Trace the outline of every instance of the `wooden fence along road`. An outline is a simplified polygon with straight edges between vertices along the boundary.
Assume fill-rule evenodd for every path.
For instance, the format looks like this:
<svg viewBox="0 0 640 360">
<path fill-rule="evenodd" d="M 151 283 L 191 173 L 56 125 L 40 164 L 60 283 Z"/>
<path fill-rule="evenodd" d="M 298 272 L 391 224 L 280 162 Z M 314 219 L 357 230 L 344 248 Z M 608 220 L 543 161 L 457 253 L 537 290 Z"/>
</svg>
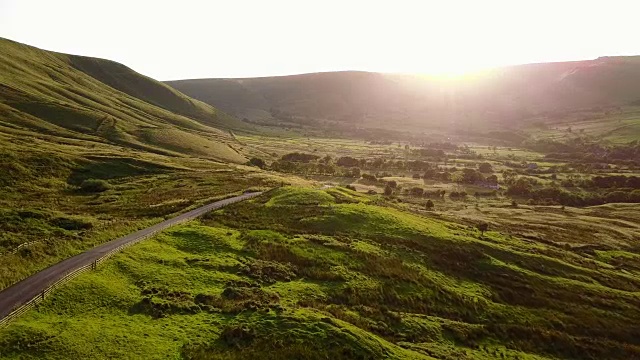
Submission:
<svg viewBox="0 0 640 360">
<path fill-rule="evenodd" d="M 251 192 L 245 194 L 221 200 L 201 207 L 128 235 L 98 246 L 80 254 L 57 263 L 5 289 L 0 292 L 0 326 L 6 325 L 10 321 L 25 312 L 31 307 L 43 300 L 47 294 L 66 281 L 87 270 L 95 268 L 98 264 L 125 248 L 152 236 L 165 229 L 201 216 L 208 212 L 236 202 L 242 201 L 262 194 L 262 192 Z"/>
</svg>

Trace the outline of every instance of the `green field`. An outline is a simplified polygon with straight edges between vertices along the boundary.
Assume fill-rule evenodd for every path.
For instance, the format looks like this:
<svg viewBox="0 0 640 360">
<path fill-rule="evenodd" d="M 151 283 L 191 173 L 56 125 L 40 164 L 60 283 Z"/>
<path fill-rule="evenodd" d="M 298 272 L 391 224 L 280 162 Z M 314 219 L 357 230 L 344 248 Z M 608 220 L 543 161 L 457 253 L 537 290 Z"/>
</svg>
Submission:
<svg viewBox="0 0 640 360">
<path fill-rule="evenodd" d="M 155 358 L 180 357 L 192 359 L 243 358 L 384 358 L 497 359 L 591 358 L 626 359 L 640 355 L 640 345 L 637 341 L 639 278 L 636 272 L 639 256 L 623 251 L 605 251 L 593 256 L 507 234 L 506 225 L 481 235 L 477 230 L 426 214 L 417 215 L 374 197 L 368 197 L 340 188 L 313 190 L 305 188 L 282 188 L 252 200 L 213 212 L 204 219 L 171 229 L 118 255 L 95 271 L 81 275 L 0 333 L 0 351 L 4 358 L 58 358 L 60 354 L 73 358 Z"/>
</svg>

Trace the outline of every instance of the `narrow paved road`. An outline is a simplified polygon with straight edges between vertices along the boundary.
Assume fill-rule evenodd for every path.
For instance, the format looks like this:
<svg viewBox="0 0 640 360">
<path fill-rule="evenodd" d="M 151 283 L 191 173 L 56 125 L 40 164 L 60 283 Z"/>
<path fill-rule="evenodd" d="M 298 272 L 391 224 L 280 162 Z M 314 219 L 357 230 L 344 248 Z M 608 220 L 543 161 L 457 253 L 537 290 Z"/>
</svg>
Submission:
<svg viewBox="0 0 640 360">
<path fill-rule="evenodd" d="M 75 256 L 62 261 L 31 276 L 5 289 L 0 292 L 0 319 L 4 318 L 17 308 L 39 295 L 51 285 L 62 278 L 67 274 L 84 266 L 95 262 L 111 251 L 125 244 L 139 241 L 167 228 L 198 217 L 212 210 L 237 202 L 260 195 L 262 192 L 251 192 L 238 196 L 225 199 L 206 205 L 152 226 L 101 245 Z"/>
</svg>

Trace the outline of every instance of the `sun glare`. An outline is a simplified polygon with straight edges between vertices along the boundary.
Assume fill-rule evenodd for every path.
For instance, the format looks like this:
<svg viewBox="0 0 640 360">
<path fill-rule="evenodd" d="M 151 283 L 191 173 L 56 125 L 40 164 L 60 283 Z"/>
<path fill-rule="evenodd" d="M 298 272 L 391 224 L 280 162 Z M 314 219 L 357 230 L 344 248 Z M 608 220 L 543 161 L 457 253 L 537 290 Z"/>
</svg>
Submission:
<svg viewBox="0 0 640 360">
<path fill-rule="evenodd" d="M 427 74 L 440 77 L 458 77 L 488 68 L 525 63 L 590 59 L 605 55 L 633 54 L 636 12 L 627 6 L 600 6 L 598 2 L 556 1 L 540 0 L 534 4 L 511 1 L 417 1 L 379 2 L 362 0 L 309 2 L 283 0 L 271 1 L 195 2 L 179 7 L 153 6 L 151 10 L 148 3 L 115 0 L 100 8 L 101 19 L 118 19 L 119 27 L 109 27 L 70 11 L 61 12 L 56 2 L 38 2 L 26 0 L 13 2 L 0 10 L 0 33 L 5 37 L 57 51 L 113 59 L 153 77 L 166 80 L 205 77 L 253 77 L 341 70 Z M 78 2 L 68 8 L 78 11 L 93 11 L 92 5 Z M 578 7 L 581 15 L 571 18 L 572 26 L 567 27 L 567 19 Z M 137 14 L 153 11 L 153 16 L 141 18 Z M 234 29 L 232 34 L 221 33 L 219 29 Z M 216 14 L 215 26 L 211 27 L 211 14 Z M 23 21 L 20 15 L 28 16 L 29 22 Z"/>
</svg>

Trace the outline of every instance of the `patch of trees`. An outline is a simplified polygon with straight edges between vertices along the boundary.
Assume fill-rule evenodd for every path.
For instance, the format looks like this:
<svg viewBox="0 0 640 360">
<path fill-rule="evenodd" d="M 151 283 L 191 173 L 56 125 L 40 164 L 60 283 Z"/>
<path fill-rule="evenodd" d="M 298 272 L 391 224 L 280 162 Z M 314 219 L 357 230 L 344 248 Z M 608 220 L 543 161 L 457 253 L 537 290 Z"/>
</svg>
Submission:
<svg viewBox="0 0 640 360">
<path fill-rule="evenodd" d="M 444 190 L 435 190 L 427 191 L 429 190 L 424 190 L 422 196 L 428 198 L 444 198 L 446 191 Z"/>
<path fill-rule="evenodd" d="M 478 160 L 483 159 L 483 155 L 482 154 L 478 154 L 473 151 L 470 150 L 470 153 L 461 153 L 456 155 L 456 158 L 459 159 L 474 160 Z"/>
<path fill-rule="evenodd" d="M 378 180 L 376 176 L 374 175 L 364 173 L 364 174 L 361 175 L 362 179 L 364 179 L 366 181 L 373 182 L 377 182 Z"/>
<path fill-rule="evenodd" d="M 420 148 L 418 149 L 412 150 L 413 153 L 422 156 L 427 157 L 436 158 L 440 159 L 445 157 L 446 155 L 444 151 L 445 150 L 440 149 L 426 148 Z"/>
<path fill-rule="evenodd" d="M 541 140 L 528 144 L 528 147 L 534 150 L 546 153 L 545 158 L 555 160 L 569 160 L 595 163 L 593 162 L 636 165 L 640 164 L 640 142 L 636 140 L 625 145 L 606 146 L 596 143 L 591 143 L 580 137 L 563 142 L 552 140 Z"/>
<path fill-rule="evenodd" d="M 427 210 L 432 210 L 434 208 L 434 204 L 432 200 L 429 199 L 425 204 L 426 211 Z"/>
<path fill-rule="evenodd" d="M 464 199 L 468 194 L 464 191 L 459 191 L 461 192 L 456 191 L 452 191 L 451 193 L 450 191 L 449 197 L 452 199 Z"/>
<path fill-rule="evenodd" d="M 424 179 L 435 180 L 437 180 L 445 182 L 451 181 L 452 177 L 450 171 L 446 169 L 443 170 L 445 171 L 437 171 L 433 169 L 425 171 L 425 172 L 423 176 Z"/>
<path fill-rule="evenodd" d="M 590 185 L 599 188 L 625 188 L 640 189 L 640 177 L 632 176 L 627 177 L 623 175 L 614 175 L 610 176 L 596 176 L 590 179 L 591 184 L 588 181 L 583 184 L 588 187 Z"/>
<path fill-rule="evenodd" d="M 618 188 L 635 189 L 640 189 L 640 177 L 634 176 L 617 175 L 597 176 L 590 178 L 581 178 L 575 175 L 569 175 L 568 178 L 562 180 L 560 183 L 563 187 L 579 187 L 591 189 L 597 188 L 600 189 L 614 189 Z M 550 177 L 555 180 L 555 175 Z"/>
<path fill-rule="evenodd" d="M 254 157 L 249 160 L 248 164 L 252 166 L 255 166 L 260 168 L 264 168 L 266 165 L 265 161 L 262 159 Z"/>
<path fill-rule="evenodd" d="M 470 184 L 480 181 L 497 184 L 497 177 L 483 173 L 472 168 L 468 168 L 459 170 L 454 167 L 444 167 L 432 162 L 421 160 L 412 160 L 408 161 L 389 159 L 385 159 L 381 157 L 370 159 L 363 158 L 359 159 L 349 156 L 340 157 L 334 160 L 329 156 L 320 157 L 310 154 L 292 153 L 284 156 L 272 164 L 272 168 L 277 171 L 296 172 L 307 174 L 321 174 L 356 177 L 354 172 L 348 169 L 357 168 L 368 171 L 377 178 L 392 176 L 392 171 L 414 171 L 413 177 L 417 179 L 423 178 L 447 182 L 452 180 L 452 174 L 458 171 L 462 172 L 453 180 Z M 286 163 L 308 164 L 308 166 L 291 165 Z M 482 165 L 482 170 L 489 171 L 486 165 Z M 318 163 L 325 166 L 317 166 Z M 470 167 L 478 166 L 474 164 Z"/>
<path fill-rule="evenodd" d="M 297 152 L 291 153 L 282 156 L 280 160 L 292 162 L 297 162 L 308 163 L 316 160 L 320 157 L 319 156 L 311 154 L 302 153 Z"/>
<path fill-rule="evenodd" d="M 474 169 L 466 168 L 459 171 L 457 171 L 451 174 L 451 180 L 456 182 L 469 184 L 473 184 L 477 182 L 481 182 L 485 180 L 483 174 Z"/>
<path fill-rule="evenodd" d="M 281 172 L 308 175 L 313 175 L 340 176 L 357 178 L 361 178 L 361 170 L 359 166 L 362 162 L 367 163 L 364 159 L 360 160 L 352 158 L 353 161 L 347 164 L 355 164 L 355 166 L 337 166 L 330 155 L 326 155 L 322 157 L 316 155 L 297 152 L 284 155 L 278 160 L 273 162 L 270 167 L 273 170 Z M 250 163 L 260 164 L 252 159 Z M 345 164 L 344 160 L 340 163 Z"/>
<path fill-rule="evenodd" d="M 405 163 L 405 167 L 407 170 L 416 171 L 424 171 L 432 168 L 431 164 L 425 161 L 420 160 L 416 160 L 414 161 L 408 161 Z"/>
<path fill-rule="evenodd" d="M 480 164 L 479 163 L 478 168 L 479 172 L 484 173 L 493 173 L 493 169 L 491 164 L 487 162 L 485 162 Z"/>
<path fill-rule="evenodd" d="M 533 188 L 533 184 L 528 178 L 521 177 L 511 181 L 506 182 L 510 185 L 507 189 L 506 194 L 512 196 L 526 196 L 530 194 Z"/>
<path fill-rule="evenodd" d="M 345 167 L 354 167 L 359 165 L 360 164 L 358 159 L 349 156 L 345 156 L 339 158 L 336 163 L 338 166 Z"/>
<path fill-rule="evenodd" d="M 352 167 L 343 171 L 343 176 L 355 178 L 360 178 L 361 174 L 361 172 L 360 168 L 356 167 Z"/>
<path fill-rule="evenodd" d="M 86 179 L 81 183 L 79 187 L 79 191 L 87 193 L 98 193 L 106 191 L 110 189 L 111 185 L 107 181 L 100 179 Z"/>
<path fill-rule="evenodd" d="M 414 187 L 409 189 L 405 188 L 403 191 L 405 194 L 410 195 L 414 197 L 437 198 L 444 198 L 445 194 L 445 190 L 435 190 L 429 191 L 424 189 L 420 187 Z"/>
<path fill-rule="evenodd" d="M 640 202 L 640 189 L 623 188 L 619 188 L 613 191 L 601 192 L 590 191 L 588 192 L 571 192 L 557 186 L 548 186 L 536 188 L 528 178 L 518 178 L 506 191 L 507 195 L 521 197 L 529 198 L 531 204 L 542 204 L 551 205 L 556 204 L 574 206 L 590 206 L 616 202 L 627 202 L 636 203 Z"/>
<path fill-rule="evenodd" d="M 481 236 L 483 236 L 486 231 L 488 230 L 489 226 L 489 224 L 487 223 L 480 223 L 476 225 L 476 228 L 481 232 Z"/>
</svg>

